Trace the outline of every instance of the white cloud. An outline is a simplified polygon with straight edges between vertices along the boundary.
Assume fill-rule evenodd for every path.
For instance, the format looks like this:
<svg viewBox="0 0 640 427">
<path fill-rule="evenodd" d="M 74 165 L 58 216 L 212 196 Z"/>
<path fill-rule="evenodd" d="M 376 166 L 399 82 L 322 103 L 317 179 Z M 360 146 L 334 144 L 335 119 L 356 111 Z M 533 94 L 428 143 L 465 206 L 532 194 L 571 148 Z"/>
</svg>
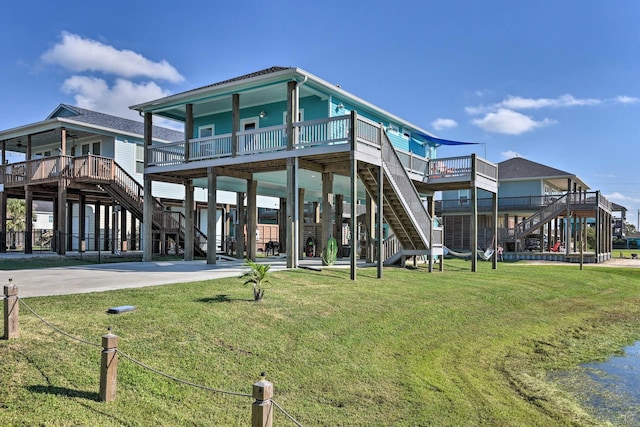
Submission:
<svg viewBox="0 0 640 427">
<path fill-rule="evenodd" d="M 615 192 L 610 194 L 606 194 L 605 197 L 611 201 L 625 202 L 630 203 L 636 203 L 640 204 L 640 198 L 636 197 L 631 197 L 623 194 L 619 192 Z"/>
<path fill-rule="evenodd" d="M 135 83 L 125 79 L 117 79 L 113 87 L 109 87 L 108 83 L 100 78 L 84 76 L 72 76 L 65 81 L 62 87 L 63 92 L 73 95 L 77 106 L 83 108 L 137 120 L 141 120 L 137 112 L 130 110 L 128 106 L 167 96 L 170 93 L 153 82 Z"/>
<path fill-rule="evenodd" d="M 516 96 L 509 96 L 497 105 L 500 107 L 516 110 L 547 108 L 556 108 L 578 106 L 591 106 L 600 104 L 604 101 L 591 98 L 579 99 L 569 94 L 565 94 L 555 98 L 524 98 Z"/>
<path fill-rule="evenodd" d="M 613 100 L 617 103 L 624 104 L 632 104 L 639 103 L 640 99 L 636 97 L 622 96 L 618 96 Z"/>
<path fill-rule="evenodd" d="M 507 150 L 509 151 L 501 152 L 500 154 L 502 158 L 506 160 L 509 159 L 517 157 L 525 158 L 526 157 L 517 152 L 511 150 Z"/>
<path fill-rule="evenodd" d="M 451 119 L 450 119 L 439 118 L 432 122 L 431 121 L 431 126 L 437 131 L 458 126 L 458 124 L 455 120 Z"/>
<path fill-rule="evenodd" d="M 94 40 L 83 38 L 75 34 L 62 32 L 62 41 L 41 56 L 42 60 L 47 63 L 57 64 L 74 72 L 82 72 L 86 71 L 99 72 L 130 78 L 141 77 L 166 80 L 172 82 L 179 82 L 184 80 L 183 76 L 171 65 L 165 60 L 154 62 L 131 50 L 119 50 L 113 47 Z"/>
<path fill-rule="evenodd" d="M 472 123 L 478 126 L 488 132 L 512 135 L 516 135 L 528 132 L 537 128 L 544 127 L 556 122 L 546 118 L 540 121 L 537 121 L 528 116 L 512 110 L 502 108 L 494 112 L 489 112 L 482 118 L 473 120 Z"/>
</svg>

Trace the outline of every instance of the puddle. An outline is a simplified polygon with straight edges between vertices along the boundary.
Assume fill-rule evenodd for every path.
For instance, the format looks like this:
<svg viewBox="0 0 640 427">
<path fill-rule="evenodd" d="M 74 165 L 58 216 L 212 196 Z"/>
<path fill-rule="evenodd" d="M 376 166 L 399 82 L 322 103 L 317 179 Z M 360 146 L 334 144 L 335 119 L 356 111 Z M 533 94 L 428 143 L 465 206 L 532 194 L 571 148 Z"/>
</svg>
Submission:
<svg viewBox="0 0 640 427">
<path fill-rule="evenodd" d="M 625 348 L 623 355 L 612 357 L 605 362 L 585 364 L 575 370 L 554 373 L 549 376 L 551 380 L 560 384 L 563 389 L 571 392 L 577 397 L 584 408 L 592 408 L 588 411 L 602 421 L 607 421 L 620 426 L 640 426 L 640 341 L 633 345 Z"/>
</svg>

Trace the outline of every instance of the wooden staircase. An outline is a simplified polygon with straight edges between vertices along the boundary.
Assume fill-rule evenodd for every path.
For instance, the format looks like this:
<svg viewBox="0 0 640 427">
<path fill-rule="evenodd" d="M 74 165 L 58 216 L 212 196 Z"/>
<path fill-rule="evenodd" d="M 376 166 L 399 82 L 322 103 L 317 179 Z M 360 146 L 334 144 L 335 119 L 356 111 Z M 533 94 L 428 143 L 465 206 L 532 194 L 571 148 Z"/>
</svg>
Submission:
<svg viewBox="0 0 640 427">
<path fill-rule="evenodd" d="M 442 229 L 434 230 L 434 239 L 430 242 L 430 228 L 433 220 L 424 206 L 423 202 L 394 149 L 385 133 L 382 139 L 383 197 L 383 217 L 395 235 L 401 247 L 384 255 L 385 265 L 393 264 L 399 261 L 403 256 L 424 255 L 433 250 L 435 254 L 442 254 Z M 376 201 L 378 194 L 378 168 L 367 165 L 359 170 L 359 176 L 370 196 Z"/>
<path fill-rule="evenodd" d="M 115 200 L 141 222 L 143 221 L 143 187 L 130 175 L 112 159 L 90 155 L 73 158 L 73 177 L 76 182 L 83 182 L 96 185 Z M 169 211 L 158 199 L 154 198 L 153 202 L 154 206 L 152 228 L 155 230 L 164 232 L 166 236 L 173 238 L 177 245 L 184 245 L 186 230 L 186 220 L 184 214 L 180 212 Z M 194 226 L 194 253 L 199 256 L 206 256 L 207 240 L 206 236 L 201 230 Z"/>
</svg>

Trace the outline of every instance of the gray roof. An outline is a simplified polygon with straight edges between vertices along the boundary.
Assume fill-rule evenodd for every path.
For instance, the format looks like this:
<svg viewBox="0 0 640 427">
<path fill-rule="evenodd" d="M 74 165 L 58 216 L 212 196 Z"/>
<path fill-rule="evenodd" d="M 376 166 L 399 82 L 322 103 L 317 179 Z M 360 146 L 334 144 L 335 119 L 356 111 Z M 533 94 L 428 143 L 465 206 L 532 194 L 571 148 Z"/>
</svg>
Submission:
<svg viewBox="0 0 640 427">
<path fill-rule="evenodd" d="M 203 89 L 215 87 L 234 82 L 252 78 L 263 75 L 271 74 L 277 72 L 283 71 L 288 69 L 292 69 L 292 67 L 272 66 L 272 67 L 261 70 L 240 76 L 229 79 L 208 85 L 183 92 L 175 95 L 181 95 L 202 90 Z"/>
<path fill-rule="evenodd" d="M 61 103 L 47 118 L 48 119 L 59 117 L 69 118 L 75 121 L 128 133 L 144 135 L 144 123 L 133 120 L 115 116 Z M 153 125 L 152 131 L 154 139 L 158 139 L 172 141 L 184 140 L 184 134 L 178 131 Z"/>
<path fill-rule="evenodd" d="M 498 163 L 498 179 L 501 180 L 531 178 L 548 178 L 571 177 L 575 176 L 574 174 L 557 169 L 519 157 L 515 157 Z"/>
</svg>

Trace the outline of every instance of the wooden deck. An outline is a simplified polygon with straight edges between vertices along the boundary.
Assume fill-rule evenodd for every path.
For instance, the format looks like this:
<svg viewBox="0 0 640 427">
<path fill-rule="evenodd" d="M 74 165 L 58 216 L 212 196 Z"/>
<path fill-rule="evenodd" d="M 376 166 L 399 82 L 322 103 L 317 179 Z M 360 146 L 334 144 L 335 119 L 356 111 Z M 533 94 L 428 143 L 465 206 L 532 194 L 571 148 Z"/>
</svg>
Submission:
<svg viewBox="0 0 640 427">
<path fill-rule="evenodd" d="M 294 141 L 287 142 L 286 125 L 263 128 L 231 134 L 217 135 L 207 138 L 200 138 L 148 147 L 148 165 L 145 171 L 153 180 L 172 182 L 182 182 L 186 179 L 205 178 L 208 167 L 215 167 L 217 175 L 248 179 L 255 173 L 286 170 L 287 158 L 297 158 L 301 169 L 322 172 L 328 171 L 348 176 L 351 157 L 372 165 L 380 165 L 382 161 L 382 135 L 385 131 L 381 125 L 359 116 L 354 119 L 349 115 L 338 117 L 294 123 Z M 419 192 L 429 193 L 440 190 L 471 188 L 473 184 L 492 192 L 497 192 L 497 165 L 474 156 L 470 156 L 436 159 L 429 159 L 396 149 L 398 156 Z"/>
</svg>

